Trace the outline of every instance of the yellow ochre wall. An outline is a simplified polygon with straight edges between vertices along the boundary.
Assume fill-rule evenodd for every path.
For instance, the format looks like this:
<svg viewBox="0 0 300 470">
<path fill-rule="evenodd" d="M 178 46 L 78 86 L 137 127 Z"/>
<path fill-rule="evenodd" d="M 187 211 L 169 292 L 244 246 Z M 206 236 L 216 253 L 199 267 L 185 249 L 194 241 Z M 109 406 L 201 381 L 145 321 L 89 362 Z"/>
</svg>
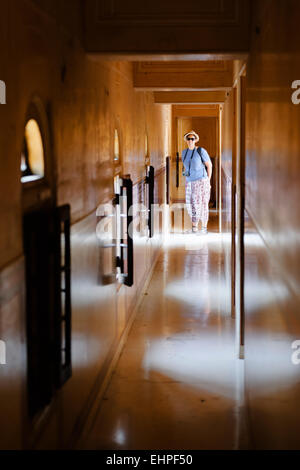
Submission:
<svg viewBox="0 0 300 470">
<path fill-rule="evenodd" d="M 14 0 L 1 3 L 0 30 L 0 79 L 7 83 L 7 104 L 0 107 L 0 154 L 2 169 L 0 173 L 1 198 L 0 237 L 0 339 L 7 342 L 7 364 L 0 369 L 0 413 L 2 422 L 0 432 L 0 448 L 57 448 L 71 445 L 76 437 L 103 378 L 153 263 L 162 238 L 158 232 L 152 241 L 141 237 L 134 253 L 135 285 L 130 288 L 113 284 L 106 286 L 99 284 L 99 248 L 96 236 L 96 208 L 102 203 L 110 201 L 113 195 L 113 140 L 115 127 L 119 129 L 124 174 L 131 174 L 134 185 L 134 201 L 138 201 L 141 182 L 145 175 L 145 133 L 148 133 L 150 162 L 156 169 L 155 201 L 162 203 L 165 199 L 165 158 L 169 153 L 171 111 L 169 106 L 154 105 L 152 93 L 134 91 L 133 85 L 133 65 L 128 62 L 99 61 L 85 55 L 80 45 L 81 31 L 81 2 L 77 0 L 70 2 L 44 1 L 40 10 L 41 2 Z M 72 221 L 72 332 L 73 376 L 58 394 L 42 421 L 32 428 L 26 416 L 26 349 L 24 295 L 24 266 L 22 240 L 22 200 L 20 176 L 20 160 L 26 113 L 31 97 L 38 95 L 47 109 L 51 134 L 53 163 L 58 204 L 71 203 Z"/>
<path fill-rule="evenodd" d="M 294 91 L 291 87 L 294 80 L 300 80 L 300 32 L 299 25 L 300 5 L 297 0 L 255 0 L 251 48 L 247 71 L 246 124 L 246 218 L 247 228 L 245 240 L 246 255 L 245 290 L 246 323 L 245 356 L 246 386 L 254 448 L 296 449 L 300 446 L 298 429 L 300 416 L 299 399 L 299 380 L 300 366 L 292 363 L 292 343 L 300 338 L 300 322 L 299 309 L 300 253 L 299 236 L 300 230 L 299 191 L 300 159 L 300 106 L 292 103 L 291 96 Z"/>
<path fill-rule="evenodd" d="M 299 399 L 299 365 L 292 363 L 292 343 L 300 338 L 300 319 L 299 314 L 300 248 L 299 244 L 300 222 L 299 202 L 300 146 L 300 105 L 292 104 L 292 83 L 300 78 L 300 31 L 299 27 L 300 3 L 295 0 L 257 0 L 252 2 L 253 19 L 250 54 L 247 63 L 246 90 L 246 137 L 245 284 L 245 377 L 246 403 L 249 416 L 250 448 L 267 449 L 299 449 L 300 441 L 298 430 L 300 416 Z M 225 103 L 223 113 L 223 152 L 222 157 L 223 179 L 223 229 L 227 237 L 231 229 L 230 215 L 231 205 L 233 93 L 231 92 Z M 227 264 L 225 271 L 229 280 L 230 268 Z"/>
<path fill-rule="evenodd" d="M 232 217 L 232 196 L 231 192 L 234 179 L 233 168 L 234 156 L 234 141 L 235 137 L 234 130 L 234 92 L 232 89 L 227 97 L 222 110 L 222 138 L 221 179 L 221 191 L 222 201 L 221 205 L 222 209 L 222 239 L 225 256 L 224 274 L 226 282 L 226 293 L 224 297 L 224 301 L 226 304 L 226 311 L 231 311 L 231 256 L 232 252 L 231 241 Z"/>
</svg>

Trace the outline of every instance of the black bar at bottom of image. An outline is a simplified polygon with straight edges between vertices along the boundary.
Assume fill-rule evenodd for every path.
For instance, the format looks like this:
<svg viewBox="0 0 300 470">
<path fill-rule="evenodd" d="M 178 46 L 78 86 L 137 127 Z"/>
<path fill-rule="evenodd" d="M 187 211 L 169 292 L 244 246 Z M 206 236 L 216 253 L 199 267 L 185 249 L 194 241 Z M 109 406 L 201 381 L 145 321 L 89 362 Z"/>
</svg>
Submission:
<svg viewBox="0 0 300 470">
<path fill-rule="evenodd" d="M 195 468 L 199 469 L 204 468 L 204 464 L 221 464 L 223 468 L 230 460 L 237 461 L 242 464 L 246 462 L 256 464 L 258 458 L 261 464 L 265 460 L 269 465 L 272 461 L 286 465 L 289 458 L 293 459 L 300 456 L 300 451 L 297 450 L 293 451 L 235 450 L 168 450 L 134 450 L 130 451 L 108 450 L 56 450 L 50 451 L 30 450 L 28 451 L 0 451 L 0 457 L 2 464 L 6 463 L 12 463 L 19 459 L 20 464 L 24 465 L 26 458 L 32 463 L 42 464 L 47 462 L 48 464 L 57 462 L 57 458 L 62 459 L 67 459 L 69 465 L 73 463 L 73 457 L 77 464 L 86 465 L 91 463 L 93 468 L 97 469 L 121 467 L 145 469 L 143 468 L 154 468 L 158 466 L 165 466 L 170 467 L 179 466 L 182 468 Z"/>
</svg>

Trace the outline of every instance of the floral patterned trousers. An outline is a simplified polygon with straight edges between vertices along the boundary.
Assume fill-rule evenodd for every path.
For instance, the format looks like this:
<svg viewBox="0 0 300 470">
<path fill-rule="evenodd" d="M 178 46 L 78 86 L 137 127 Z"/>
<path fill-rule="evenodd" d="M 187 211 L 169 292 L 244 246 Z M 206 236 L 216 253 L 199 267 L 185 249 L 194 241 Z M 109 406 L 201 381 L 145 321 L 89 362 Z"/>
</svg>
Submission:
<svg viewBox="0 0 300 470">
<path fill-rule="evenodd" d="M 205 178 L 190 182 L 186 182 L 185 191 L 186 189 L 186 204 L 188 213 L 191 218 L 194 225 L 198 224 L 200 219 L 202 226 L 206 227 L 208 222 L 209 214 L 209 204 L 211 188 L 210 187 L 210 182 L 209 178 Z"/>
</svg>

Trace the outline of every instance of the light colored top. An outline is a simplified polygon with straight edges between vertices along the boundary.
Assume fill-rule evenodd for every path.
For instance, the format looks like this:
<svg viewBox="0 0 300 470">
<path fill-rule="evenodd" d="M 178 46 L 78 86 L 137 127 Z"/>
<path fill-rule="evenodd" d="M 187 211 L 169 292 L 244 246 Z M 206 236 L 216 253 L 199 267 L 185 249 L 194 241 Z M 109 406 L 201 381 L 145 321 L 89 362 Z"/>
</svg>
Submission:
<svg viewBox="0 0 300 470">
<path fill-rule="evenodd" d="M 191 165 L 189 165 L 193 151 L 189 149 L 184 149 L 182 152 L 182 162 L 186 154 L 186 156 L 184 163 L 185 171 L 188 171 L 190 166 L 190 177 L 186 177 L 186 182 L 190 182 L 195 181 L 201 179 L 207 178 L 208 176 L 204 162 L 211 162 L 208 152 L 202 147 L 201 152 L 202 159 L 199 154 L 200 150 L 200 147 L 195 147 L 195 150 L 193 158 L 191 162 Z M 187 151 L 187 156 L 186 153 Z"/>
</svg>

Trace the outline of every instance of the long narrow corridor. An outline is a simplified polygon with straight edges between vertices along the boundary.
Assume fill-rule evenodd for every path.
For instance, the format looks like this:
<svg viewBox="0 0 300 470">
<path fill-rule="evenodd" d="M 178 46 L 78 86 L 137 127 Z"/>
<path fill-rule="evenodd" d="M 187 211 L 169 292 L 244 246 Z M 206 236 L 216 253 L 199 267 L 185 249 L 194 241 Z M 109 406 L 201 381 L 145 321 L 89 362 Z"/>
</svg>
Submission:
<svg viewBox="0 0 300 470">
<path fill-rule="evenodd" d="M 300 314 L 300 193 L 300 51 L 300 0 L 152 0 L 148 3 L 135 0 L 0 0 L 0 193 L 0 423 L 0 450 L 49 450 L 96 449 L 123 454 L 137 450 L 300 449 Z"/>
<path fill-rule="evenodd" d="M 85 448 L 92 449 L 236 449 L 245 447 L 247 439 L 243 411 L 243 377 L 242 362 L 235 358 L 234 321 L 224 308 L 226 292 L 224 276 L 224 254 L 221 237 L 217 230 L 217 217 L 211 216 L 209 235 L 171 234 L 158 260 L 151 280 L 140 304 L 129 336 L 109 385 L 103 397 L 98 402 L 81 445 Z"/>
</svg>

